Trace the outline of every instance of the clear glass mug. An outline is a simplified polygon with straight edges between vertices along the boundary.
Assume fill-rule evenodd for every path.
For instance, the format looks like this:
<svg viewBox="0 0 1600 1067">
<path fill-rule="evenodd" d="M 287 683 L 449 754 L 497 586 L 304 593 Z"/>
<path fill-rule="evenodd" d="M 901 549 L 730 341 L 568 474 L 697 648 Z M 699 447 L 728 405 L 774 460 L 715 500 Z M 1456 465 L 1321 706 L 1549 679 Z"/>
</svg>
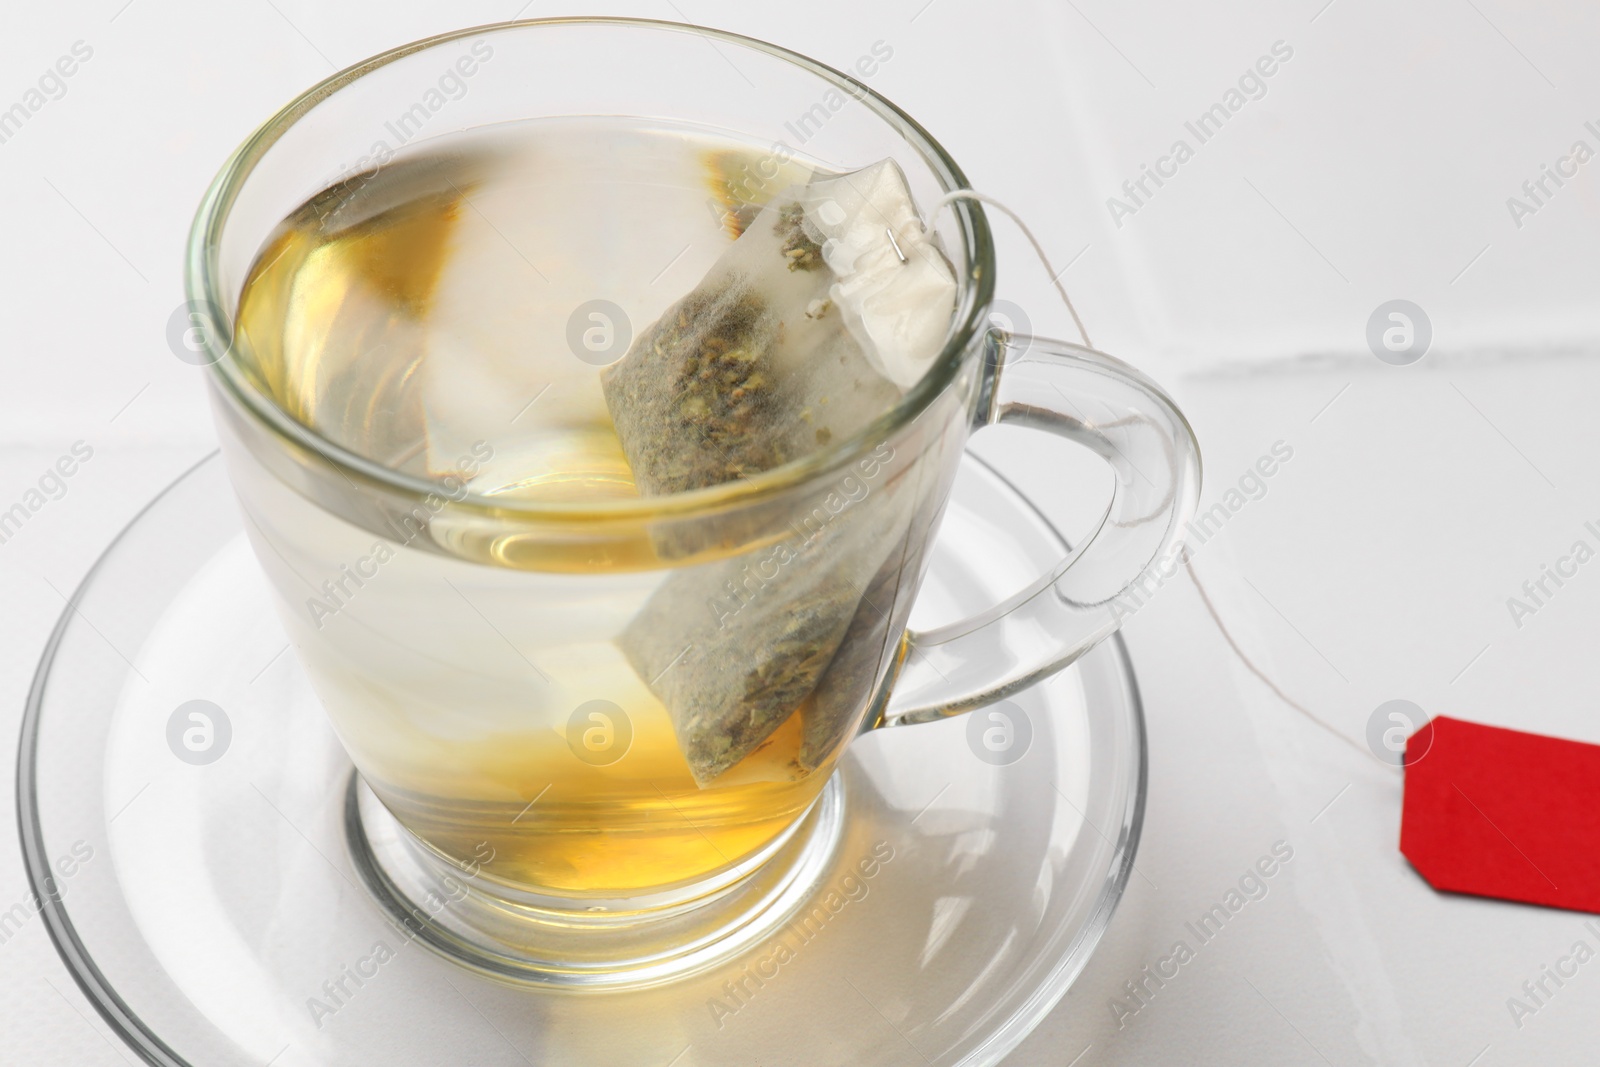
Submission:
<svg viewBox="0 0 1600 1067">
<path fill-rule="evenodd" d="M 308 416 L 275 391 L 269 368 L 309 358 L 284 338 L 239 328 L 240 291 L 276 225 L 332 180 L 386 166 L 400 145 L 503 122 L 595 116 L 716 131 L 769 150 L 751 158 L 762 181 L 765 161 L 803 158 L 842 171 L 893 158 L 923 207 L 967 184 L 958 166 L 916 122 L 850 76 L 761 41 L 694 27 L 615 18 L 506 23 L 432 38 L 376 57 L 329 78 L 269 121 L 232 156 L 200 206 L 186 263 L 190 306 L 203 318 L 210 394 L 226 461 L 255 551 L 277 594 L 287 632 L 357 771 L 348 820 L 358 867 L 388 905 L 433 945 L 479 965 L 540 980 L 600 984 L 686 967 L 797 883 L 839 805 L 823 794 L 839 755 L 861 729 L 931 720 L 988 704 L 1066 665 L 1118 627 L 1117 598 L 1172 550 L 1198 496 L 1199 458 L 1190 427 L 1162 391 L 1128 365 L 1085 347 L 988 328 L 996 271 L 988 223 L 978 205 L 961 199 L 929 221 L 957 272 L 958 300 L 943 348 L 924 377 L 865 431 L 754 477 L 685 493 L 634 499 L 525 498 L 502 492 L 532 453 L 503 412 L 484 411 L 449 463 L 418 464 L 417 427 L 402 419 L 412 379 L 367 366 L 318 387 L 363 417 Z M 1002 422 L 1042 429 L 1095 450 L 1115 471 L 1114 496 L 1096 534 L 1051 572 L 985 615 L 929 633 L 905 631 L 924 561 L 969 433 Z M 752 709 L 756 740 L 719 756 L 717 731 L 698 736 L 684 722 L 715 702 Z M 598 367 L 576 361 L 564 350 L 541 374 L 560 384 L 566 414 L 599 404 Z M 660 264 L 619 248 L 605 294 L 627 307 Z M 554 324 L 591 292 L 559 293 L 546 295 Z M 704 612 L 685 607 L 722 588 L 731 598 Z"/>
</svg>

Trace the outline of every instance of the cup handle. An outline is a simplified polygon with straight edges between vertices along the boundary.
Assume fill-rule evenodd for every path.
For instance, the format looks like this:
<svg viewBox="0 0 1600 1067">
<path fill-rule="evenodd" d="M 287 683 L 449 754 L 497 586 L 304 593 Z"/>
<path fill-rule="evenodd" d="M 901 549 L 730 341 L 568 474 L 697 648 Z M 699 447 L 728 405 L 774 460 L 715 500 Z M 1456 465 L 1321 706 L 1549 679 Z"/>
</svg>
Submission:
<svg viewBox="0 0 1600 1067">
<path fill-rule="evenodd" d="M 929 631 L 908 631 L 901 667 L 878 726 L 926 722 L 993 703 L 1066 666 L 1117 629 L 1129 610 L 1121 600 L 1156 567 L 1177 567 L 1179 535 L 1195 511 L 1201 482 L 1198 444 L 1185 418 L 1157 385 L 1124 362 L 1081 345 L 991 330 L 987 336 L 984 376 L 975 416 L 976 428 L 1005 423 L 1048 431 L 1090 448 L 1110 465 L 1116 477 L 1111 502 L 1096 531 L 1057 567 L 1005 602 L 975 617 Z"/>
</svg>

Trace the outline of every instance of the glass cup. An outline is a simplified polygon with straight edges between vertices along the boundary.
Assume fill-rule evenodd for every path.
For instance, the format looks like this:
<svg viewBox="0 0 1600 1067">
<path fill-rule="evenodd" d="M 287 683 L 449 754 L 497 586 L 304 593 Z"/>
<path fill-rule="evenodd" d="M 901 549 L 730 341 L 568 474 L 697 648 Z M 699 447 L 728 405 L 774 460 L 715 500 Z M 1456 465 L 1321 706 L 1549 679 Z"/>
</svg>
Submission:
<svg viewBox="0 0 1600 1067">
<path fill-rule="evenodd" d="M 917 123 L 850 76 L 766 43 L 697 27 L 623 19 L 560 19 L 502 24 L 439 36 L 391 51 L 330 77 L 269 120 L 231 158 L 201 204 L 186 263 L 190 306 L 203 330 L 209 390 L 229 473 L 290 639 L 355 767 L 347 820 L 355 863 L 384 904 L 430 944 L 474 965 L 538 981 L 586 986 L 655 980 L 746 944 L 793 899 L 845 816 L 830 775 L 850 739 L 865 729 L 932 720 L 988 704 L 1064 666 L 1117 628 L 1124 594 L 1154 566 L 1170 566 L 1198 493 L 1199 457 L 1190 428 L 1161 390 L 1123 362 L 1081 346 L 987 328 L 996 270 L 988 223 L 976 203 L 959 199 L 927 221 L 955 268 L 959 295 L 942 349 L 924 377 L 863 431 L 755 476 L 687 492 L 640 498 L 508 494 L 502 489 L 548 459 L 521 395 L 465 412 L 446 434 L 413 418 L 418 377 L 361 360 L 317 386 L 343 415 L 309 414 L 277 391 L 271 369 L 308 358 L 294 340 L 240 324 L 240 292 L 280 221 L 336 180 L 356 189 L 407 145 L 500 123 L 590 118 L 707 131 L 771 149 L 746 161 L 744 181 L 769 182 L 793 159 L 848 170 L 892 158 L 924 207 L 967 184 L 959 168 Z M 1095 534 L 1051 571 L 985 615 L 927 633 L 905 629 L 932 538 L 970 432 L 1002 422 L 1042 429 L 1095 450 L 1117 475 L 1112 501 Z M 594 297 L 643 323 L 637 300 L 661 265 L 620 245 L 607 263 L 605 293 L 552 286 L 536 299 L 554 358 L 539 365 L 564 413 L 594 411 L 602 368 L 565 352 L 562 328 Z"/>
</svg>

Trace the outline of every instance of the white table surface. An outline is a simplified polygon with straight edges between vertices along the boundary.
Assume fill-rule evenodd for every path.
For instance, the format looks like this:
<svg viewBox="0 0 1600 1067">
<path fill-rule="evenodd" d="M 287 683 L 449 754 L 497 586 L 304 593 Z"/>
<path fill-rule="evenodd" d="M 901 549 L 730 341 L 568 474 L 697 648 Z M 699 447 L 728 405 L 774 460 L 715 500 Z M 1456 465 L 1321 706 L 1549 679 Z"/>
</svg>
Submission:
<svg viewBox="0 0 1600 1067">
<path fill-rule="evenodd" d="M 1401 696 L 1437 713 L 1600 742 L 1590 699 L 1600 578 L 1583 573 L 1519 630 L 1504 602 L 1600 516 L 1593 398 L 1600 395 L 1600 265 L 1593 253 L 1600 194 L 1591 162 L 1517 226 L 1505 201 L 1600 124 L 1600 8 L 1477 0 L 1259 2 L 1115 4 L 1110 0 L 823 2 L 762 8 L 697 0 L 552 6 L 535 0 L 524 14 L 612 13 L 688 19 L 766 37 L 843 66 L 881 39 L 895 52 L 872 83 L 915 115 L 963 161 L 974 183 L 1027 215 L 1061 266 L 1100 347 L 1134 360 L 1167 384 L 1191 417 L 1206 453 L 1208 506 L 1280 440 L 1295 454 L 1196 556 L 1196 567 L 1236 640 L 1282 688 L 1358 743 L 1376 706 Z M 1600 947 L 1577 914 L 1434 894 L 1397 853 L 1400 777 L 1301 719 L 1238 661 L 1185 578 L 1171 583 L 1126 627 L 1151 720 L 1151 792 L 1138 870 L 1100 950 L 1067 998 L 1007 1062 L 1022 1067 L 1111 1064 L 1578 1064 L 1594 1062 L 1600 963 L 1590 964 L 1519 1028 L 1505 1001 L 1580 938 Z M 10 767 L 27 683 L 63 600 L 111 537 L 147 499 L 213 445 L 196 370 L 171 356 L 163 332 L 180 297 L 180 252 L 194 204 L 224 157 L 261 118 L 335 67 L 433 31 L 516 16 L 517 3 L 319 5 L 301 0 L 109 0 L 91 5 L 11 7 L 0 18 L 0 111 L 81 40 L 94 54 L 0 150 L 0 359 L 0 510 L 17 500 L 75 440 L 95 455 L 0 553 L 0 760 Z M 0 1064 L 94 1065 L 133 1061 L 77 992 L 36 919 L 0 947 Z M 1134 1015 L 1117 1021 L 1110 1003 L 1278 840 L 1295 854 L 1269 888 Z M 1105 203 L 1280 40 L 1294 51 L 1266 86 L 1118 228 Z M 1367 315 L 1393 297 L 1421 304 L 1434 325 L 1433 350 L 1410 368 L 1381 364 L 1365 348 Z M 1022 242 L 1001 222 L 1003 290 L 1044 334 L 1069 326 Z M 1057 464 L 1000 431 L 986 444 L 1052 507 L 1066 502 Z M 26 898 L 20 856 L 0 847 L 0 911 Z M 8 780 L 0 818 L 15 810 Z"/>
</svg>

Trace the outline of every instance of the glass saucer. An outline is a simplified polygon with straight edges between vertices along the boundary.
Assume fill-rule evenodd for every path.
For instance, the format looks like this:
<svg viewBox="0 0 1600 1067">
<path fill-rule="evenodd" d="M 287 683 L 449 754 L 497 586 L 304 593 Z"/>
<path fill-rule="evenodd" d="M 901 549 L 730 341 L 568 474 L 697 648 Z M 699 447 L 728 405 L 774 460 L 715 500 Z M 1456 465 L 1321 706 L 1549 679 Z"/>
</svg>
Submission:
<svg viewBox="0 0 1600 1067">
<path fill-rule="evenodd" d="M 76 980 L 110 1025 L 150 1063 L 165 1065 L 518 1065 L 650 1067 L 997 1064 L 1063 995 L 1096 947 L 1131 871 L 1145 801 L 1144 733 L 1135 682 L 1120 639 L 1107 641 L 1064 671 L 993 708 L 935 723 L 870 732 L 855 741 L 830 787 L 837 835 L 783 924 L 709 968 L 643 989 L 571 992 L 511 981 L 448 960 L 377 902 L 353 859 L 346 827 L 352 772 L 289 648 L 246 540 L 221 463 L 213 455 L 180 478 L 132 521 L 89 574 L 51 638 L 29 697 L 19 758 L 18 801 L 25 861 L 51 935 Z M 948 508 L 913 622 L 922 628 L 996 604 L 1066 552 L 1059 535 L 998 474 L 968 455 Z"/>
</svg>

